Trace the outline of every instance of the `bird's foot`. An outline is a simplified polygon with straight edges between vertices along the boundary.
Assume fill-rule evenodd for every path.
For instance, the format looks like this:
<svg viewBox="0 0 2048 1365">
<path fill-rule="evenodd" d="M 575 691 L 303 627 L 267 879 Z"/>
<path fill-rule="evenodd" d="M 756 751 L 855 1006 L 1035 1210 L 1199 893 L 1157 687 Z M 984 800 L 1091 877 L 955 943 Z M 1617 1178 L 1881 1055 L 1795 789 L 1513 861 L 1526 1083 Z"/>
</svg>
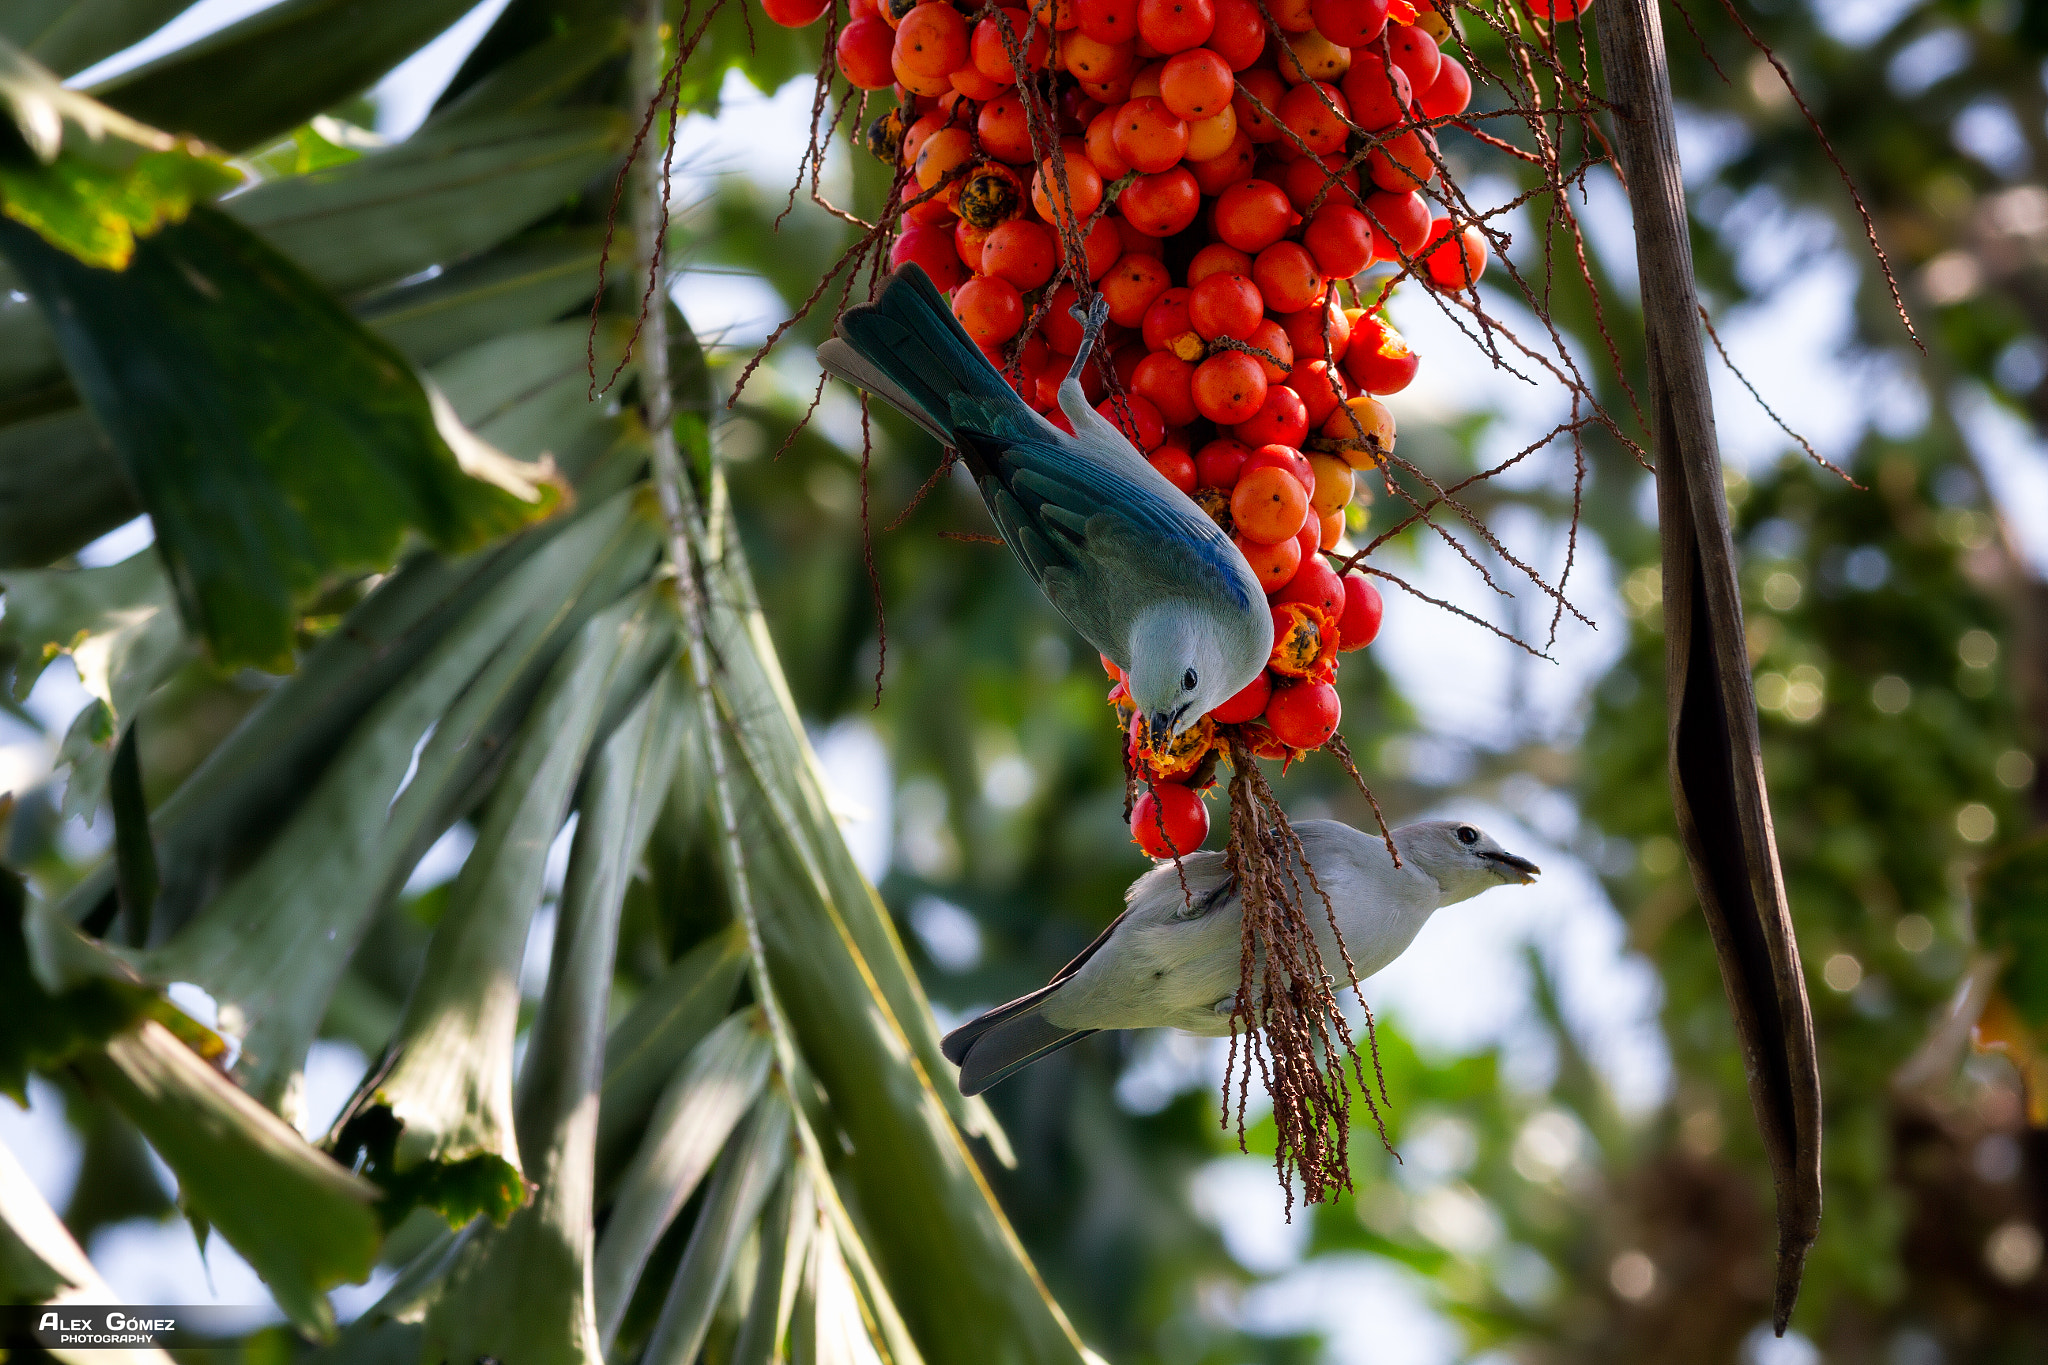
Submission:
<svg viewBox="0 0 2048 1365">
<path fill-rule="evenodd" d="M 1108 319 L 1109 307 L 1105 296 L 1098 291 L 1084 303 L 1077 301 L 1069 310 L 1070 316 L 1083 327 L 1083 338 L 1070 367 L 1070 379 L 1077 381 Z"/>
</svg>

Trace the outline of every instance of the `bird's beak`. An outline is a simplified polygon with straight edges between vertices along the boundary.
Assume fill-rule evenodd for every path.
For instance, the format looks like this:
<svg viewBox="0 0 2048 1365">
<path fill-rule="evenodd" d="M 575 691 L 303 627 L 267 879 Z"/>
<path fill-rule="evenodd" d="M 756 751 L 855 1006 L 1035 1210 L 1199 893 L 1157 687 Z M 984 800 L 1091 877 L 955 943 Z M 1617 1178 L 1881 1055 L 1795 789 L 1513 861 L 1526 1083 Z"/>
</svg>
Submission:
<svg viewBox="0 0 2048 1365">
<path fill-rule="evenodd" d="M 1540 867 L 1529 860 L 1506 852 L 1496 853 L 1489 852 L 1481 855 L 1502 868 L 1503 879 L 1524 885 L 1533 883 L 1540 871 Z"/>
<path fill-rule="evenodd" d="M 1146 730 L 1147 746 L 1155 750 L 1163 750 L 1173 738 L 1172 717 L 1167 711 L 1154 711 L 1148 718 Z"/>
</svg>

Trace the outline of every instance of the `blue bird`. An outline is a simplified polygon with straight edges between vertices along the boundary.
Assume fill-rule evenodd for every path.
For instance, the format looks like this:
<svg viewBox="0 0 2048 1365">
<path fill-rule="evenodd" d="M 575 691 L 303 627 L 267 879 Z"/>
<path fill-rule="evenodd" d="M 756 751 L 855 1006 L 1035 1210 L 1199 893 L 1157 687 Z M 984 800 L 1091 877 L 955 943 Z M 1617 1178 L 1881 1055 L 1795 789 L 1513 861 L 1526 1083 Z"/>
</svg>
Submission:
<svg viewBox="0 0 2048 1365">
<path fill-rule="evenodd" d="M 1071 437 L 1024 403 L 971 339 L 923 270 L 912 264 L 891 273 L 875 303 L 849 309 L 817 355 L 826 371 L 888 402 L 946 446 L 958 449 L 1005 541 L 1065 621 L 1125 672 L 1130 695 L 1156 745 L 1179 733 L 1257 679 L 1272 650 L 1272 618 L 1260 584 L 1240 551 L 1211 519 L 1158 472 L 1114 426 L 1086 402 L 1078 377 L 1107 317 L 1107 304 L 1097 295 L 1090 310 L 1073 309 L 1085 336 L 1057 398 L 1075 433 Z"/>
</svg>

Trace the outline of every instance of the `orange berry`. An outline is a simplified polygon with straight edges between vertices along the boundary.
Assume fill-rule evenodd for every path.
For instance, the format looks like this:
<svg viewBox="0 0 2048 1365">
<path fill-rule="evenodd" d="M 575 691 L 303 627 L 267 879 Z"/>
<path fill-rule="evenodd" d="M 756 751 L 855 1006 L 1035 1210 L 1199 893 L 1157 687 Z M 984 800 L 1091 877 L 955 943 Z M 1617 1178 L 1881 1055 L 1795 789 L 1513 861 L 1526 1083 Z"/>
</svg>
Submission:
<svg viewBox="0 0 2048 1365">
<path fill-rule="evenodd" d="M 1254 416 L 1263 405 L 1269 384 L 1260 363 L 1251 356 L 1235 351 L 1223 351 L 1201 362 L 1191 382 L 1191 395 L 1200 414 L 1223 426 L 1233 426 Z"/>
<path fill-rule="evenodd" d="M 1253 261 L 1251 256 L 1224 243 L 1214 242 L 1202 247 L 1190 261 L 1185 274 L 1186 283 L 1191 288 L 1210 276 L 1217 274 L 1229 274 L 1247 278 L 1251 277 Z"/>
<path fill-rule="evenodd" d="M 1056 270 L 1057 248 L 1051 230 L 1042 224 L 1023 218 L 1015 218 L 999 225 L 990 231 L 983 245 L 981 266 L 984 273 L 1004 279 L 1021 291 L 1039 288 L 1051 279 Z"/>
<path fill-rule="evenodd" d="M 1269 466 L 1254 470 L 1240 478 L 1232 492 L 1231 508 L 1234 524 L 1240 536 L 1264 544 L 1275 544 L 1299 535 L 1310 506 L 1308 496 L 1299 482 L 1285 470 Z"/>
<path fill-rule="evenodd" d="M 1240 534 L 1233 538 L 1233 542 L 1244 556 L 1260 583 L 1262 591 L 1271 594 L 1287 586 L 1298 572 L 1302 551 L 1298 540 L 1290 537 L 1270 546 L 1249 540 Z"/>
<path fill-rule="evenodd" d="M 1220 55 L 1205 48 L 1196 48 L 1178 53 L 1167 60 L 1160 75 L 1160 97 L 1174 114 L 1189 121 L 1209 119 L 1230 105 L 1235 91 L 1235 78 L 1228 65 Z"/>
<path fill-rule="evenodd" d="M 1027 318 L 1020 292 L 1008 281 L 992 276 L 978 276 L 963 283 L 954 293 L 951 304 L 953 313 L 976 342 L 983 347 L 998 346 L 1015 336 Z"/>
<path fill-rule="evenodd" d="M 1110 320 L 1120 326 L 1139 327 L 1152 304 L 1171 284 L 1171 275 L 1164 261 L 1151 256 L 1132 254 L 1124 257 L 1103 277 L 1100 288 L 1109 305 Z"/>
<path fill-rule="evenodd" d="M 945 77 L 969 61 L 970 43 L 966 20 L 947 0 L 927 0 L 911 10 L 898 25 L 892 52 L 892 63 L 900 77 L 906 72 L 925 77 Z"/>
<path fill-rule="evenodd" d="M 1391 411 L 1377 399 L 1368 394 L 1350 399 L 1332 411 L 1321 428 L 1321 434 L 1330 439 L 1348 443 L 1340 453 L 1345 462 L 1355 470 L 1370 469 L 1379 466 L 1385 453 L 1390 452 L 1395 444 L 1395 423 Z"/>
<path fill-rule="evenodd" d="M 1116 150 L 1131 168 L 1145 174 L 1156 174 L 1174 167 L 1185 155 L 1189 135 L 1186 121 L 1172 112 L 1160 98 L 1133 98 L 1117 111 L 1113 134 Z"/>
<path fill-rule="evenodd" d="M 1101 203 L 1104 190 L 1102 177 L 1089 160 L 1080 139 L 1063 139 L 1060 151 L 1040 164 L 1032 185 L 1032 202 L 1040 217 L 1049 223 L 1067 222 L 1077 227 L 1089 217 Z M 1056 165 L 1056 157 L 1064 166 L 1065 187 L 1063 191 Z"/>
</svg>

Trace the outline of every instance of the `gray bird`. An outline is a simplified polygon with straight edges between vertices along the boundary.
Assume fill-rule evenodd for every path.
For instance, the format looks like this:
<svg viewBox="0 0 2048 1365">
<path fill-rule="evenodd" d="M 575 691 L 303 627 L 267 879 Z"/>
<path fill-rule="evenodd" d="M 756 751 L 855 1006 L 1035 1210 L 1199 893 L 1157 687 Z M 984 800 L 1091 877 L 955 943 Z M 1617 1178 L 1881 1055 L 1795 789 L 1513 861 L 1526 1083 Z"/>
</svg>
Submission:
<svg viewBox="0 0 2048 1365">
<path fill-rule="evenodd" d="M 942 1052 L 958 1066 L 962 1093 L 975 1095 L 1040 1058 L 1098 1030 L 1168 1026 L 1205 1037 L 1228 1035 L 1240 977 L 1241 903 L 1221 852 L 1207 852 L 1156 866 L 1130 885 L 1126 910 L 1045 987 L 973 1019 L 943 1038 Z M 1392 832 L 1402 863 L 1396 868 L 1383 839 L 1336 821 L 1314 820 L 1293 825 L 1321 886 L 1328 895 L 1360 982 L 1388 965 L 1404 951 L 1433 912 L 1501 884 L 1530 884 L 1540 869 L 1468 823 L 1445 820 L 1418 822 Z M 1345 968 L 1322 905 L 1296 868 L 1325 969 L 1341 980 Z"/>
<path fill-rule="evenodd" d="M 1156 744 L 1185 729 L 1257 679 L 1272 650 L 1272 618 L 1258 579 L 1229 537 L 1146 460 L 1116 427 L 1087 403 L 1078 378 L 1108 313 L 1099 295 L 1092 310 L 1073 309 L 1086 337 L 1059 392 L 1059 405 L 1077 433 L 1071 437 L 1024 403 L 967 334 L 923 270 L 912 263 L 891 274 L 874 304 L 850 308 L 816 354 L 826 371 L 883 399 L 963 457 L 1004 540 L 1064 619 L 1126 673 L 1131 696 Z"/>
</svg>

